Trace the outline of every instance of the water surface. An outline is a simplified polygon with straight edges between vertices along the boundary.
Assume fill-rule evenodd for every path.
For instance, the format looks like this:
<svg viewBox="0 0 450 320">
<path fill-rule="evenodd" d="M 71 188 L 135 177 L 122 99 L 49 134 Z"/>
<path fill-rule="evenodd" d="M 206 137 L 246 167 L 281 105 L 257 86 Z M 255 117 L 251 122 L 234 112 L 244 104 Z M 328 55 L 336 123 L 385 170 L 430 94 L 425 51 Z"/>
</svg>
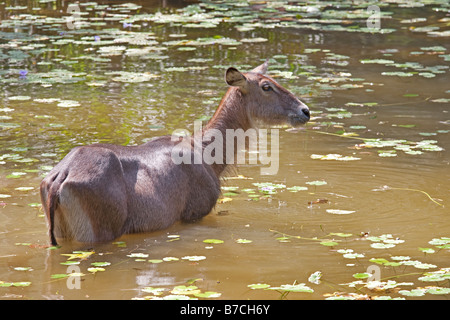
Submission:
<svg viewBox="0 0 450 320">
<path fill-rule="evenodd" d="M 449 85 L 448 4 L 438 1 L 423 6 L 420 2 L 397 4 L 380 3 L 380 29 L 367 29 L 367 4 L 350 2 L 305 4 L 296 1 L 264 2 L 203 1 L 189 5 L 184 1 L 80 2 L 79 13 L 67 13 L 68 3 L 60 1 L 5 1 L 0 4 L 0 293 L 1 299 L 75 299 L 196 298 L 194 294 L 210 292 L 213 299 L 248 299 L 397 298 L 447 299 L 448 295 L 450 225 L 449 220 Z M 244 165 L 224 181 L 224 195 L 211 214 L 195 224 L 178 224 L 160 232 L 124 236 L 110 243 L 89 246 L 63 242 L 59 249 L 48 249 L 48 238 L 38 192 L 40 180 L 73 146 L 101 142 L 132 145 L 184 128 L 193 130 L 194 120 L 211 117 L 227 88 L 222 76 L 229 65 L 248 71 L 269 58 L 269 73 L 310 107 L 313 119 L 302 129 L 280 128 L 279 170 L 276 175 L 260 175 L 260 165 Z M 69 289 L 67 261 L 79 261 L 80 289 Z M 368 289 L 363 275 L 360 283 L 351 283 L 373 266 L 379 269 L 381 282 Z M 83 257 L 65 256 L 76 251 L 95 252 Z M 319 270 L 322 276 L 318 285 L 310 276 Z M 204 243 L 205 239 L 219 239 L 224 243 Z"/>
</svg>

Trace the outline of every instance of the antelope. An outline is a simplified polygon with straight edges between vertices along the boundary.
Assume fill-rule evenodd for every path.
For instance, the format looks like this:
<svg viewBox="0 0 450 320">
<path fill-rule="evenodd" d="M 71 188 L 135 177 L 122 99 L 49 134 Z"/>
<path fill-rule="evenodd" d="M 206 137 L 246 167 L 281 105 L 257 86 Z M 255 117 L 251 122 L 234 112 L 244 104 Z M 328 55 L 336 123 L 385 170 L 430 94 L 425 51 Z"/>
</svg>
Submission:
<svg viewBox="0 0 450 320">
<path fill-rule="evenodd" d="M 161 230 L 168 227 L 177 221 L 192 222 L 200 219 L 210 213 L 216 204 L 221 192 L 221 179 L 228 165 L 227 161 L 209 164 L 205 163 L 175 164 L 172 158 L 172 154 L 179 141 L 174 141 L 171 136 L 161 136 L 139 146 L 124 146 L 109 144 L 94 144 L 75 147 L 52 169 L 40 184 L 40 195 L 46 219 L 51 245 L 58 245 L 57 238 L 85 243 L 107 242 L 115 239 L 124 234 Z M 238 69 L 231 67 L 226 70 L 225 81 L 230 86 L 214 114 L 207 124 L 190 138 L 189 153 L 194 156 L 194 142 L 196 138 L 206 136 L 213 130 L 223 132 L 227 129 L 241 129 L 246 130 L 254 127 L 257 121 L 270 125 L 288 124 L 294 127 L 304 124 L 310 119 L 309 108 L 287 90 L 267 75 L 268 60 L 248 73 L 241 73 Z M 205 147 L 209 144 L 207 138 L 201 146 Z"/>
</svg>

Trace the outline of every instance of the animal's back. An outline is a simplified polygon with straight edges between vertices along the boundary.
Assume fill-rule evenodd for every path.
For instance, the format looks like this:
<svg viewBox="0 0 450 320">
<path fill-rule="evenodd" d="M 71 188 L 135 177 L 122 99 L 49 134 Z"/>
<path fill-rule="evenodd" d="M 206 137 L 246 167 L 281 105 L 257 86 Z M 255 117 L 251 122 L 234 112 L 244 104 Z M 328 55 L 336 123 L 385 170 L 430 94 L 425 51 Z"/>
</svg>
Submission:
<svg viewBox="0 0 450 320">
<path fill-rule="evenodd" d="M 126 233 L 152 231 L 166 228 L 178 220 L 190 221 L 198 219 L 209 213 L 215 204 L 220 193 L 220 184 L 212 169 L 205 164 L 175 164 L 172 160 L 172 150 L 175 145 L 167 135 L 138 146 L 121 146 L 105 144 L 96 144 L 74 148 L 49 174 L 41 184 L 41 195 L 50 229 L 54 231 L 58 237 L 73 239 L 83 242 L 107 241 Z M 57 201 L 48 201 L 53 198 Z"/>
</svg>

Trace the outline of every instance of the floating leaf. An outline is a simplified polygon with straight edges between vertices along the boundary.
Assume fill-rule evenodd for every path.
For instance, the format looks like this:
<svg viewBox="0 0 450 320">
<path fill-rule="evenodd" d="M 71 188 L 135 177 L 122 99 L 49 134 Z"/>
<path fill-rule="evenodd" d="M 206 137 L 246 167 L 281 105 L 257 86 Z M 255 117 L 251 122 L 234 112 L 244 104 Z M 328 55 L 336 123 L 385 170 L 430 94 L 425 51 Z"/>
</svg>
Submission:
<svg viewBox="0 0 450 320">
<path fill-rule="evenodd" d="M 450 288 L 436 287 L 428 287 L 427 289 L 427 293 L 433 294 L 436 295 L 446 294 L 450 294 Z"/>
<path fill-rule="evenodd" d="M 363 258 L 364 256 L 364 254 L 354 253 L 345 253 L 347 254 L 343 254 L 343 257 L 348 259 L 352 259 Z"/>
<path fill-rule="evenodd" d="M 32 98 L 28 96 L 12 96 L 7 98 L 10 100 L 15 101 L 24 101 L 29 100 Z"/>
<path fill-rule="evenodd" d="M 246 286 L 248 287 L 255 290 L 256 289 L 266 289 L 270 287 L 270 285 L 268 284 L 264 284 L 259 283 L 255 284 L 251 284 Z"/>
<path fill-rule="evenodd" d="M 31 282 L 28 282 L 24 281 L 22 282 L 14 282 L 13 281 L 12 286 L 17 287 L 27 287 L 31 285 Z"/>
<path fill-rule="evenodd" d="M 53 274 L 49 277 L 52 279 L 59 279 L 66 278 L 72 275 L 73 274 Z"/>
<path fill-rule="evenodd" d="M 190 295 L 199 294 L 201 291 L 195 286 L 187 286 L 181 285 L 175 287 L 170 291 L 172 294 L 181 295 Z"/>
<path fill-rule="evenodd" d="M 201 298 L 219 298 L 221 295 L 222 294 L 217 292 L 211 291 L 208 291 L 204 292 L 196 293 L 192 294 L 196 297 Z"/>
<path fill-rule="evenodd" d="M 341 237 L 349 237 L 353 235 L 350 233 L 330 233 L 330 235 L 333 235 Z"/>
<path fill-rule="evenodd" d="M 240 40 L 241 42 L 248 43 L 257 43 L 264 42 L 268 41 L 268 39 L 260 37 L 257 37 L 253 38 L 245 38 Z"/>
<path fill-rule="evenodd" d="M 355 212 L 357 211 L 348 210 L 332 209 L 327 209 L 326 212 L 333 214 L 343 215 L 350 214 Z"/>
<path fill-rule="evenodd" d="M 154 264 L 162 263 L 164 261 L 161 259 L 151 259 L 147 261 Z"/>
<path fill-rule="evenodd" d="M 61 255 L 70 257 L 67 259 L 69 260 L 76 259 L 85 260 L 95 253 L 94 251 L 73 251 L 73 253 L 71 254 L 61 254 Z"/>
<path fill-rule="evenodd" d="M 344 161 L 348 161 L 361 160 L 361 158 L 359 158 L 351 156 L 345 156 L 338 154 L 330 154 L 324 155 L 316 154 L 312 154 L 311 157 L 311 159 L 330 160 Z"/>
<path fill-rule="evenodd" d="M 268 290 L 272 290 L 288 292 L 297 292 L 312 293 L 315 291 L 303 283 L 299 283 L 301 284 L 292 285 L 288 284 L 282 285 L 279 287 L 272 287 L 265 289 Z"/>
<path fill-rule="evenodd" d="M 79 265 L 80 263 L 80 261 L 64 261 L 66 262 L 62 262 L 59 264 L 64 265 Z"/>
<path fill-rule="evenodd" d="M 204 256 L 185 256 L 180 259 L 196 262 L 197 261 L 205 260 L 207 258 Z"/>
<path fill-rule="evenodd" d="M 321 245 L 326 246 L 337 246 L 338 244 L 337 242 L 331 241 L 324 241 L 320 242 Z"/>
<path fill-rule="evenodd" d="M 308 281 L 315 284 L 320 284 L 321 282 L 320 280 L 322 276 L 322 272 L 318 271 L 317 271 L 313 273 L 309 276 Z"/>
<path fill-rule="evenodd" d="M 221 244 L 225 242 L 223 240 L 215 239 L 207 239 L 203 240 L 204 243 L 211 244 Z"/>
<path fill-rule="evenodd" d="M 392 64 L 395 62 L 391 60 L 381 59 L 364 59 L 359 61 L 363 64 L 380 64 L 387 65 Z"/>
<path fill-rule="evenodd" d="M 380 249 L 384 249 L 391 248 L 395 247 L 395 244 L 378 243 L 372 243 L 370 246 L 373 248 Z"/>
<path fill-rule="evenodd" d="M 442 237 L 440 238 L 435 238 L 428 242 L 428 243 L 436 246 L 448 244 L 450 243 L 450 238 L 448 237 Z"/>
<path fill-rule="evenodd" d="M 409 260 L 410 260 L 410 257 L 408 256 L 392 256 L 391 259 L 400 261 Z"/>
<path fill-rule="evenodd" d="M 430 254 L 435 253 L 435 250 L 431 248 L 423 248 L 419 247 L 418 249 L 423 252 L 426 253 Z"/>
<path fill-rule="evenodd" d="M 15 189 L 15 190 L 20 191 L 27 191 L 34 190 L 34 187 L 18 187 L 16 188 Z"/>
<path fill-rule="evenodd" d="M 237 243 L 243 244 L 252 243 L 252 240 L 244 239 L 237 239 L 236 242 Z"/>
<path fill-rule="evenodd" d="M 368 261 L 379 264 L 384 264 L 389 262 L 389 261 L 383 258 L 372 258 Z"/>
<path fill-rule="evenodd" d="M 86 269 L 88 270 L 88 271 L 93 273 L 105 271 L 105 269 L 101 267 L 90 267 Z"/>
<path fill-rule="evenodd" d="M 109 262 L 95 262 L 91 263 L 92 266 L 97 267 L 102 267 L 111 265 L 111 263 Z"/>
<path fill-rule="evenodd" d="M 132 253 L 126 256 L 129 256 L 127 257 L 136 258 L 146 258 L 150 255 L 143 253 Z"/>
<path fill-rule="evenodd" d="M 180 258 L 172 257 L 165 257 L 161 260 L 168 262 L 173 261 L 178 261 L 179 259 Z"/>
<path fill-rule="evenodd" d="M 414 75 L 414 73 L 410 72 L 384 72 L 380 73 L 383 75 L 392 76 L 407 77 L 410 77 Z"/>
<path fill-rule="evenodd" d="M 162 294 L 165 290 L 164 288 L 145 287 L 141 289 L 142 292 L 151 293 L 157 296 Z"/>
<path fill-rule="evenodd" d="M 122 241 L 119 241 L 111 243 L 117 245 L 117 247 L 126 247 L 126 242 Z"/>
<path fill-rule="evenodd" d="M 288 190 L 290 192 L 295 192 L 308 190 L 308 188 L 307 187 L 297 186 L 292 186 L 294 187 L 289 187 L 285 189 Z"/>
<path fill-rule="evenodd" d="M 305 182 L 307 183 L 305 184 L 318 186 L 325 185 L 328 183 L 325 181 L 317 181 L 319 180 L 315 181 Z"/>
<path fill-rule="evenodd" d="M 34 270 L 30 267 L 14 267 L 14 270 L 19 271 L 31 271 Z"/>
<path fill-rule="evenodd" d="M 61 100 L 57 105 L 58 107 L 69 108 L 76 107 L 80 106 L 80 103 L 78 101 L 70 100 Z"/>
<path fill-rule="evenodd" d="M 400 290 L 399 293 L 406 296 L 411 296 L 415 297 L 420 296 L 424 296 L 427 291 L 427 289 L 414 289 L 410 290 Z"/>
<path fill-rule="evenodd" d="M 19 178 L 24 175 L 26 175 L 26 173 L 24 172 L 12 172 L 12 173 L 6 176 L 6 178 L 10 178 L 14 179 Z"/>
</svg>

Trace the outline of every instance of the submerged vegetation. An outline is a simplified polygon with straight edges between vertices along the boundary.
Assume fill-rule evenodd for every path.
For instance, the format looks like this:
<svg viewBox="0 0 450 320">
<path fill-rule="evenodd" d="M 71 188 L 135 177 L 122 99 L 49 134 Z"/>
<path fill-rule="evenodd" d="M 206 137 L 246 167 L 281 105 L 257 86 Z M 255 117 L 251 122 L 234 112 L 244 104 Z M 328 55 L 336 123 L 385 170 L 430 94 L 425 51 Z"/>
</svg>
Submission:
<svg viewBox="0 0 450 320">
<path fill-rule="evenodd" d="M 448 191 L 449 91 L 448 1 L 378 1 L 380 27 L 367 25 L 373 13 L 368 8 L 372 3 L 360 1 L 202 1 L 179 8 L 155 8 L 133 3 L 79 2 L 78 11 L 70 12 L 57 1 L 0 1 L 0 215 L 4 224 L 0 237 L 7 247 L 0 255 L 11 267 L 0 269 L 0 298 L 42 298 L 41 287 L 50 287 L 50 296 L 65 289 L 65 283 L 75 277 L 83 279 L 83 286 L 102 279 L 130 299 L 209 299 L 232 298 L 303 299 L 381 299 L 448 298 L 450 279 L 450 230 L 444 210 L 448 210 Z M 38 191 L 39 182 L 73 146 L 96 142 L 138 144 L 180 128 L 191 128 L 192 119 L 209 120 L 225 91 L 221 71 L 232 65 L 247 71 L 268 57 L 270 62 L 269 74 L 286 86 L 310 106 L 312 118 L 306 129 L 282 129 L 281 155 L 287 163 L 276 176 L 253 176 L 251 167 L 244 167 L 242 174 L 226 177 L 213 219 L 222 220 L 193 236 L 183 228 L 178 234 L 146 235 L 137 243 L 127 237 L 91 250 L 48 247 Z M 232 282 L 234 277 L 221 278 L 225 266 L 230 274 L 237 274 L 240 282 Z M 252 222 L 237 212 L 253 213 Z M 378 178 L 384 166 L 389 179 Z M 51 263 L 41 263 L 49 254 L 53 259 Z M 115 281 L 123 277 L 128 282 L 115 285 Z M 70 266 L 78 268 L 76 272 L 67 271 Z M 312 261 L 313 268 L 302 261 Z"/>
</svg>

